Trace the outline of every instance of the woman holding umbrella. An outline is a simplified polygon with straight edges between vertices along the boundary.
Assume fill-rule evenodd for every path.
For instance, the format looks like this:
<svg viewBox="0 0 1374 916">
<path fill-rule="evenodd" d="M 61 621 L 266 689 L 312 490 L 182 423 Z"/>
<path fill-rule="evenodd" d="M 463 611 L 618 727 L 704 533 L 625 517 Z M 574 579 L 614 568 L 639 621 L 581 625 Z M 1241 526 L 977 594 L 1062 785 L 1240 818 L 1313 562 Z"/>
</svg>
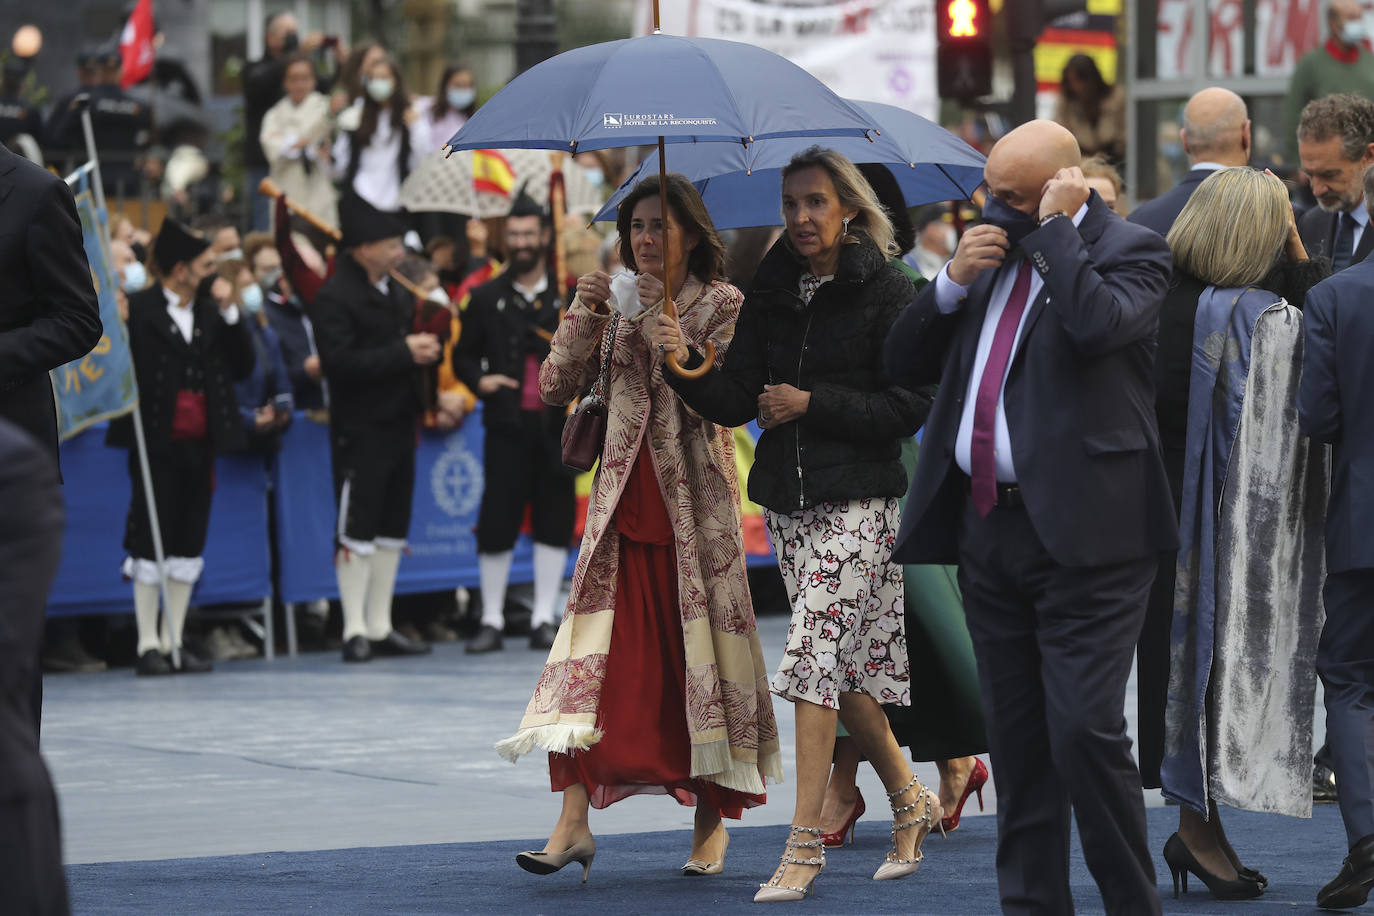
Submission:
<svg viewBox="0 0 1374 916">
<path fill-rule="evenodd" d="M 658 177 L 642 181 L 620 207 L 621 261 L 639 277 L 614 281 L 598 270 L 579 278 L 576 297 L 561 321 L 539 375 L 540 396 L 550 405 L 568 404 L 601 375 L 608 413 L 605 437 L 567 611 L 519 731 L 496 748 L 511 760 L 538 747 L 548 750 L 552 788 L 563 793 L 561 815 L 544 850 L 520 853 L 517 864 L 535 874 L 549 874 L 576 860 L 588 872 L 596 851 L 587 812 L 635 794 L 667 794 L 696 809 L 693 851 L 682 873 L 705 876 L 721 872 L 728 838 L 720 821 L 764 802 L 765 779 L 782 780 L 781 756 L 764 663 L 747 586 L 732 433 L 695 414 L 664 382 L 664 353 L 649 342 L 664 300 L 666 262 L 687 338 L 699 347 L 710 341 L 723 353 L 732 336 L 743 296 L 723 278 L 724 248 L 694 187 L 678 174 L 667 175 L 668 229 L 665 239 Z"/>
<path fill-rule="evenodd" d="M 793 702 L 797 727 L 797 803 L 781 864 L 755 900 L 801 900 L 825 863 L 819 822 L 839 716 L 888 788 L 893 815 L 892 848 L 873 878 L 900 878 L 918 869 L 922 841 L 943 815 L 938 798 L 912 775 L 880 706 L 911 703 L 901 569 L 890 561 L 906 479 L 899 441 L 914 434 L 925 416 L 920 396 L 892 385 L 882 373 L 880 355 L 888 329 L 915 292 L 909 279 L 888 260 L 897 251 L 889 218 L 853 162 L 832 150 L 813 147 L 794 157 L 783 170 L 782 207 L 786 231 L 761 264 L 725 361 L 698 379 L 670 376 L 667 381 L 702 416 L 726 426 L 739 426 L 756 416 L 763 430 L 749 482 L 749 497 L 765 507 L 769 529 L 794 608 L 787 648 L 771 684 L 773 692 Z M 653 342 L 690 368 L 702 362 L 690 339 L 669 316 L 659 316 Z"/>
</svg>

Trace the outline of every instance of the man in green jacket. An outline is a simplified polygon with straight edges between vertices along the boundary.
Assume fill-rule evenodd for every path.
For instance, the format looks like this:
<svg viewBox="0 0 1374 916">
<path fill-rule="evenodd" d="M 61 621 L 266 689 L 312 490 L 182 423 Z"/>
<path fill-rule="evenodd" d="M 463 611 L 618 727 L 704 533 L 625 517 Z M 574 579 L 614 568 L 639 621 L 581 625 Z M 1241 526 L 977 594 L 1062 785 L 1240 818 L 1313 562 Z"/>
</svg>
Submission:
<svg viewBox="0 0 1374 916">
<path fill-rule="evenodd" d="M 1368 41 L 1360 0 L 1332 0 L 1328 13 L 1329 37 L 1325 44 L 1306 53 L 1295 67 L 1286 101 L 1285 159 L 1292 164 L 1298 164 L 1296 130 L 1302 109 L 1309 101 L 1335 93 L 1353 93 L 1374 101 L 1374 54 Z"/>
</svg>

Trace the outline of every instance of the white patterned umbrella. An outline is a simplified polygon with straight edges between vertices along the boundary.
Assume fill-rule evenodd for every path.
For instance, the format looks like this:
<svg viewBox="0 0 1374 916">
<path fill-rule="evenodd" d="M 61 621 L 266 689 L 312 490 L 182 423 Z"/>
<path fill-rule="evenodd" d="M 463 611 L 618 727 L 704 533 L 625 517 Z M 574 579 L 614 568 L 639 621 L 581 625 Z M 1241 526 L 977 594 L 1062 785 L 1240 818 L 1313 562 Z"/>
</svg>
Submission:
<svg viewBox="0 0 1374 916">
<path fill-rule="evenodd" d="M 510 210 L 513 195 L 524 185 L 526 193 L 539 204 L 547 207 L 554 156 L 560 156 L 567 198 L 566 209 L 569 214 L 580 214 L 589 218 L 599 210 L 604 202 L 603 192 L 588 180 L 582 168 L 574 164 L 569 156 L 532 149 L 494 150 L 510 165 L 514 180 L 510 196 L 475 190 L 473 173 L 473 151 L 456 152 L 446 159 L 441 151 L 425 158 L 403 183 L 400 195 L 400 204 L 411 212 L 445 212 L 484 218 L 503 217 Z"/>
</svg>

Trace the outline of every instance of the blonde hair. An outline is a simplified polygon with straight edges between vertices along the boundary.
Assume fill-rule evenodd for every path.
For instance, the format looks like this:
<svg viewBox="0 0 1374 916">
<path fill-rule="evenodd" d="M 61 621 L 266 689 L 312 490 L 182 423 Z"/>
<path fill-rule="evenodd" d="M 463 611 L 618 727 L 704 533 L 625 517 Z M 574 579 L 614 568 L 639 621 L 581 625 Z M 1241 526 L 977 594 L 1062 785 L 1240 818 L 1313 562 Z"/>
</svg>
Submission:
<svg viewBox="0 0 1374 916">
<path fill-rule="evenodd" d="M 1290 204 L 1283 184 L 1275 177 L 1247 167 L 1220 169 L 1202 182 L 1191 196 L 1167 236 L 1176 267 L 1209 284 L 1221 287 L 1242 287 L 1259 283 L 1269 273 L 1282 252 L 1288 235 L 1291 216 Z"/>
<path fill-rule="evenodd" d="M 1124 182 L 1120 173 L 1104 156 L 1099 154 L 1082 159 L 1081 170 L 1086 179 L 1097 178 L 1105 179 L 1112 184 L 1118 196 L 1122 195 L 1124 191 Z"/>
<path fill-rule="evenodd" d="M 855 230 L 861 230 L 869 236 L 880 251 L 888 258 L 898 255 L 900 251 L 895 241 L 895 232 L 888 214 L 871 186 L 851 160 L 832 149 L 812 146 L 794 156 L 782 170 L 781 176 L 784 182 L 790 175 L 807 168 L 819 167 L 829 175 L 841 206 L 857 210 L 856 216 L 850 221 L 849 230 L 842 239 L 842 243 L 856 244 L 860 241 Z"/>
</svg>

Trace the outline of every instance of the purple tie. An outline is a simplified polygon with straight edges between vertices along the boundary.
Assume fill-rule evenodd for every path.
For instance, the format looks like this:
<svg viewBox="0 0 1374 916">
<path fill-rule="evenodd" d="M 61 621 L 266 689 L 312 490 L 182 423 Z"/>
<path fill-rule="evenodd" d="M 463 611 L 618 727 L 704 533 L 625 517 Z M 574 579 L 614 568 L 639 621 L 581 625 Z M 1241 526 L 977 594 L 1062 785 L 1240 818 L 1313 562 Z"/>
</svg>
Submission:
<svg viewBox="0 0 1374 916">
<path fill-rule="evenodd" d="M 996 412 L 1003 380 L 1012 352 L 1018 328 L 1027 303 L 1031 277 L 1031 266 L 1028 260 L 1022 260 L 1012 289 L 998 323 L 978 387 L 975 401 L 970 449 L 971 484 L 974 507 L 981 517 L 986 518 L 997 501 L 995 446 L 996 440 Z"/>
</svg>

